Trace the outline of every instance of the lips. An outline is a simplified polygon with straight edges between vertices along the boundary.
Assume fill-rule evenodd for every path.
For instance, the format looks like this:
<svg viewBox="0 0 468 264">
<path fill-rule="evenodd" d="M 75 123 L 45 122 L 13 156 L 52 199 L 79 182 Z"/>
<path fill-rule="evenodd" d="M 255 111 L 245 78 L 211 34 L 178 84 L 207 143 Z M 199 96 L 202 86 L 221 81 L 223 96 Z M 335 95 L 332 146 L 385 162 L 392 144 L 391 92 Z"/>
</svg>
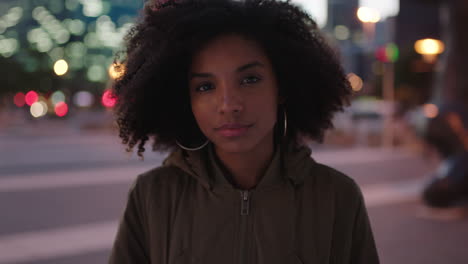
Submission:
<svg viewBox="0 0 468 264">
<path fill-rule="evenodd" d="M 252 125 L 232 124 L 226 124 L 216 129 L 215 129 L 218 133 L 225 137 L 236 137 L 243 136 L 249 129 Z"/>
</svg>

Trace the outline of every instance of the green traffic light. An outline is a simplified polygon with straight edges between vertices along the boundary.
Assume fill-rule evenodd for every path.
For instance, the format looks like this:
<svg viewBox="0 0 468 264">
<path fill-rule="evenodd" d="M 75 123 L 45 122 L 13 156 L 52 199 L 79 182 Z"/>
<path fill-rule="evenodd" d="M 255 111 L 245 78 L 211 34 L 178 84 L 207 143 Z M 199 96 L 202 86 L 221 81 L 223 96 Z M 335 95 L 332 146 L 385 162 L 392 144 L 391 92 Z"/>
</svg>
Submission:
<svg viewBox="0 0 468 264">
<path fill-rule="evenodd" d="M 387 58 L 389 62 L 395 62 L 398 60 L 399 56 L 399 50 L 396 44 L 392 43 L 388 43 L 385 48 L 386 58 Z"/>
</svg>

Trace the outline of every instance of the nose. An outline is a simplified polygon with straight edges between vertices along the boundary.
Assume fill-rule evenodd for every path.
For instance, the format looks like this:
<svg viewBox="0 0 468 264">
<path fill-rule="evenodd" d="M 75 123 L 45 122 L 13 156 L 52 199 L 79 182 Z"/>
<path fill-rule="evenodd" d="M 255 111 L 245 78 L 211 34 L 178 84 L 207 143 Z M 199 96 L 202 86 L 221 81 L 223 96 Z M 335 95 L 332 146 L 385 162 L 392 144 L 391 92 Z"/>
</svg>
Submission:
<svg viewBox="0 0 468 264">
<path fill-rule="evenodd" d="M 243 99 L 238 87 L 234 84 L 223 82 L 224 83 L 217 88 L 218 93 L 218 97 L 219 113 L 224 114 L 235 113 L 239 113 L 243 111 L 244 107 Z"/>
</svg>

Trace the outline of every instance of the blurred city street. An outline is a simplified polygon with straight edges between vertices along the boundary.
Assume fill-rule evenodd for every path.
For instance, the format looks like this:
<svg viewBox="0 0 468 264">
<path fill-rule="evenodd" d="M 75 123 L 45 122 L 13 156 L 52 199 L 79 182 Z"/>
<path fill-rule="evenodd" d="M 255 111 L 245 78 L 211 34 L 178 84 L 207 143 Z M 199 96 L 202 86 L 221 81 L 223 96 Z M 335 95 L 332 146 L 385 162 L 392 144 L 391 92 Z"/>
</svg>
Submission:
<svg viewBox="0 0 468 264">
<path fill-rule="evenodd" d="M 114 83 L 151 72 L 151 80 L 159 74 L 144 67 L 146 63 L 128 63 L 125 50 L 129 51 L 131 37 L 137 35 L 143 7 L 151 1 L 172 7 L 166 0 L 79 0 L 51 1 L 29 0 L 1 0 L 0 8 L 0 264 L 95 264 L 107 262 L 130 186 L 138 175 L 161 164 L 167 153 L 154 153 L 147 144 L 144 161 L 126 151 L 119 138 L 113 113 L 118 102 L 115 91 L 126 91 L 125 85 L 115 90 Z M 468 1 L 439 0 L 435 1 L 407 0 L 291 0 L 295 5 L 307 12 L 316 21 L 319 32 L 313 25 L 312 36 L 321 35 L 340 60 L 352 93 L 349 104 L 333 118 L 334 129 L 325 133 L 325 144 L 312 144 L 312 157 L 317 161 L 344 172 L 358 183 L 364 196 L 382 264 L 468 264 L 468 252 L 465 248 L 468 235 L 468 207 L 457 207 L 468 201 L 468 78 L 465 70 L 468 57 L 466 26 L 468 22 Z M 145 85 L 141 77 L 142 83 L 134 86 L 145 93 L 145 100 L 152 106 L 142 106 L 145 115 L 172 113 L 164 107 L 159 111 L 152 109 L 173 92 L 164 85 Z M 185 46 L 181 45 L 163 44 L 162 38 L 150 36 L 155 47 L 143 53 L 148 65 L 167 70 L 162 79 L 173 70 L 188 69 L 190 65 L 171 60 L 170 64 L 178 67 L 157 67 L 159 58 L 167 57 L 158 48 Z M 314 82 L 303 86 L 315 90 L 306 100 L 334 91 L 314 77 Z M 268 58 L 278 66 L 277 58 L 290 57 L 288 49 L 280 45 L 281 55 Z M 137 103 L 131 89 L 124 93 L 123 102 Z M 294 62 L 284 68 L 286 73 L 296 65 L 307 65 Z M 288 123 L 285 107 L 283 124 L 295 124 L 294 118 Z M 283 27 L 289 31 L 280 38 L 300 36 L 289 33 L 290 27 Z M 320 67 L 316 67 L 323 76 L 331 74 Z M 185 37 L 183 43 L 196 37 L 170 33 Z M 315 111 L 299 113 L 306 115 L 320 113 Z M 178 23 L 158 23 L 172 27 Z M 134 71 L 131 65 L 143 65 Z M 181 101 L 169 105 L 180 107 Z M 166 31 L 158 28 L 154 34 Z M 194 57 L 200 49 L 191 51 Z M 166 54 L 187 54 L 179 52 L 170 52 Z M 161 8 L 156 5 L 150 13 Z M 137 119 L 141 114 L 130 114 Z"/>
<path fill-rule="evenodd" d="M 0 221 L 0 263 L 47 264 L 82 263 L 105 263 L 109 253 L 130 184 L 138 174 L 160 164 L 165 155 L 147 152 L 144 162 L 126 154 L 117 136 L 108 131 L 87 131 L 61 126 L 59 122 L 41 122 L 41 133 L 18 133 L 14 131 L 30 131 L 39 127 L 24 123 L 17 130 L 13 127 L 3 128 L 0 132 L 0 208 L 2 214 Z M 428 217 L 419 199 L 419 193 L 434 166 L 417 155 L 402 149 L 357 148 L 329 149 L 325 145 L 312 154 L 316 160 L 341 170 L 356 180 L 364 192 L 382 263 L 422 263 L 427 264 L 450 263 L 466 263 L 468 252 L 464 251 L 465 240 L 468 235 L 468 219 L 447 219 Z"/>
</svg>

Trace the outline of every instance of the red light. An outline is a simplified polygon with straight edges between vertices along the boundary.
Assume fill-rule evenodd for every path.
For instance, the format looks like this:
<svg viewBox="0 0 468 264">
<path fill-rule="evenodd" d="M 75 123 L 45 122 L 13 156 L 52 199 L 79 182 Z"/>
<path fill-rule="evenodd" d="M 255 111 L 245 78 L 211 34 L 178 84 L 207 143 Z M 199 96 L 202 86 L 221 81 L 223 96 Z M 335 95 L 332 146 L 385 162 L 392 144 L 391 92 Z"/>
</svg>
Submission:
<svg viewBox="0 0 468 264">
<path fill-rule="evenodd" d="M 60 102 L 55 105 L 55 112 L 57 116 L 61 117 L 65 116 L 68 112 L 68 106 L 67 104 L 63 102 Z"/>
<path fill-rule="evenodd" d="M 375 56 L 379 61 L 384 62 L 389 62 L 389 60 L 386 52 L 386 48 L 384 47 L 380 47 L 376 50 L 375 55 Z"/>
<path fill-rule="evenodd" d="M 36 102 L 37 102 L 39 97 L 37 93 L 34 91 L 29 91 L 25 96 L 25 100 L 26 104 L 30 106 Z"/>
<path fill-rule="evenodd" d="M 24 93 L 21 92 L 17 93 L 14 97 L 14 104 L 19 107 L 23 107 L 25 104 L 25 97 Z"/>
<path fill-rule="evenodd" d="M 103 94 L 102 99 L 102 104 L 106 107 L 110 108 L 115 106 L 116 102 L 116 99 L 110 90 L 106 90 Z"/>
</svg>

